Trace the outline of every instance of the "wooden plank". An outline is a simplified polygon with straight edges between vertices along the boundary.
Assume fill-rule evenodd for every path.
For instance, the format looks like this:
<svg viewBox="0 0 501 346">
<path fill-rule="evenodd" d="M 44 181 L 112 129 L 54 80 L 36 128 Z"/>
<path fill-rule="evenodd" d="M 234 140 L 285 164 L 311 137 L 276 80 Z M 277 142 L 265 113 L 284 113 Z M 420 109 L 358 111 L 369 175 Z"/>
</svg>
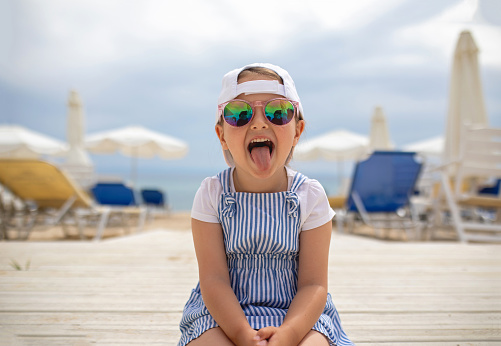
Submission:
<svg viewBox="0 0 501 346">
<path fill-rule="evenodd" d="M 22 325 L 45 324 L 58 325 L 66 324 L 85 325 L 94 324 L 132 326 L 144 324 L 159 325 L 178 326 L 181 316 L 181 311 L 157 312 L 86 312 L 82 311 L 74 312 L 64 312 L 57 311 L 53 312 L 0 312 L 0 325 L 4 326 L 11 325 Z M 454 312 L 431 312 L 417 313 L 413 312 L 395 313 L 367 313 L 357 312 L 355 313 L 343 313 L 342 322 L 345 327 L 388 326 L 406 328 L 410 326 L 420 326 L 424 328 L 449 329 L 453 326 L 466 326 L 470 327 L 487 326 L 498 326 L 501 321 L 501 316 L 495 312 L 488 313 Z"/>
<path fill-rule="evenodd" d="M 65 325 L 32 325 L 28 331 L 21 325 L 9 325 L 7 331 L 19 338 L 40 337 L 84 337 L 91 342 L 114 342 L 118 344 L 123 341 L 141 341 L 145 343 L 169 340 L 180 335 L 179 331 L 163 325 L 142 324 L 138 325 L 112 325 L 94 324 L 86 325 L 69 324 Z M 396 326 L 380 326 L 356 328 L 345 327 L 351 337 L 359 342 L 387 342 L 432 341 L 437 342 L 461 340 L 478 341 L 501 341 L 501 332 L 495 327 L 489 328 L 471 327 L 459 324 L 448 329 L 430 329 L 426 326 L 408 326 L 404 330 Z"/>
<path fill-rule="evenodd" d="M 340 294 L 361 295 L 367 294 L 367 285 L 372 284 L 371 294 L 379 295 L 383 294 L 394 295 L 407 294 L 463 295 L 471 294 L 472 290 L 477 294 L 498 294 L 501 290 L 501 284 L 492 285 L 487 279 L 483 282 L 461 281 L 450 281 L 435 285 L 430 280 L 428 285 L 422 282 L 402 281 L 385 282 L 381 280 L 375 281 L 363 280 L 349 284 L 345 282 L 341 285 L 336 283 L 329 284 L 331 294 L 336 295 Z M 114 284 L 113 280 L 96 280 L 93 284 L 91 280 L 87 279 L 77 282 L 65 283 L 64 280 L 47 282 L 47 280 L 8 280 L 11 282 L 4 284 L 0 284 L 0 292 L 19 292 L 37 294 L 53 292 L 71 292 L 75 294 L 98 294 L 109 290 L 110 285 Z M 180 278 L 175 281 L 160 279 L 143 280 L 140 285 L 131 281 L 116 283 L 112 291 L 119 293 L 134 291 L 150 294 L 164 293 L 164 291 L 186 291 L 186 287 L 194 287 L 197 282 L 197 278 Z M 93 285 L 89 287 L 82 287 L 86 284 Z"/>
<path fill-rule="evenodd" d="M 55 292 L 50 294 L 40 295 L 30 295 L 10 293 L 1 293 L 0 298 L 2 304 L 1 311 L 128 311 L 180 311 L 188 297 L 190 292 L 173 292 L 168 295 L 160 294 L 146 296 L 141 293 L 124 295 L 110 292 L 99 294 L 77 294 Z M 382 296 L 366 295 L 335 294 L 335 303 L 338 309 L 342 312 L 362 311 L 367 312 L 403 312 L 407 311 L 422 312 L 446 311 L 453 312 L 471 311 L 476 312 L 484 312 L 501 311 L 501 296 L 483 296 L 479 297 L 474 295 L 464 296 L 432 296 L 412 295 L 398 296 L 386 295 Z"/>
</svg>

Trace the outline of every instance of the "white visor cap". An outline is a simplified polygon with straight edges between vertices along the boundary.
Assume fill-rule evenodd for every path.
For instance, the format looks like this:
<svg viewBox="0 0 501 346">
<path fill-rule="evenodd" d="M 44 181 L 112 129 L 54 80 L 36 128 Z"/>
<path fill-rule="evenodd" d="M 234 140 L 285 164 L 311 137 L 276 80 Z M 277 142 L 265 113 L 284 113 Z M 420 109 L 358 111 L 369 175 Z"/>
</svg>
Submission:
<svg viewBox="0 0 501 346">
<path fill-rule="evenodd" d="M 280 67 L 269 63 L 254 63 L 231 71 L 224 75 L 222 82 L 222 88 L 218 100 L 218 105 L 236 98 L 239 95 L 243 93 L 247 94 L 266 93 L 282 95 L 286 98 L 299 103 L 299 111 L 303 117 L 304 115 L 302 105 L 293 80 L 287 71 Z M 256 80 L 238 84 L 238 77 L 241 72 L 252 67 L 261 67 L 269 69 L 277 73 L 282 78 L 284 85 L 280 84 L 277 80 Z M 219 111 L 216 109 L 216 123 L 219 123 Z"/>
</svg>

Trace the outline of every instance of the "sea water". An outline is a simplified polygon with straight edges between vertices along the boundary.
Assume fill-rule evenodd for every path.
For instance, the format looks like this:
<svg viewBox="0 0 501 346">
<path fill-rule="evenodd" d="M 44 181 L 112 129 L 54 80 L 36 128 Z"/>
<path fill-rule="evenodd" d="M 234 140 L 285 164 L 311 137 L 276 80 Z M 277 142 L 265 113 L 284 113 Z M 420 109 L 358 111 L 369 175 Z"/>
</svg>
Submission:
<svg viewBox="0 0 501 346">
<path fill-rule="evenodd" d="M 203 179 L 207 177 L 209 174 L 197 173 L 171 173 L 167 174 L 145 174 L 138 177 L 135 184 L 136 190 L 147 189 L 156 189 L 161 190 L 164 194 L 166 202 L 170 209 L 174 211 L 190 211 L 192 206 L 193 200 L 198 189 Z"/>
<path fill-rule="evenodd" d="M 167 203 L 172 211 L 190 211 L 192 206 L 193 200 L 198 189 L 204 178 L 216 174 L 196 172 L 189 173 L 184 172 L 182 173 L 155 174 L 152 173 L 139 175 L 135 184 L 136 190 L 145 189 L 158 189 L 164 192 Z M 312 173 L 307 174 L 310 178 L 317 179 L 322 185 L 328 195 L 334 194 L 338 191 L 339 183 L 339 179 L 335 175 L 327 174 L 319 174 Z"/>
</svg>

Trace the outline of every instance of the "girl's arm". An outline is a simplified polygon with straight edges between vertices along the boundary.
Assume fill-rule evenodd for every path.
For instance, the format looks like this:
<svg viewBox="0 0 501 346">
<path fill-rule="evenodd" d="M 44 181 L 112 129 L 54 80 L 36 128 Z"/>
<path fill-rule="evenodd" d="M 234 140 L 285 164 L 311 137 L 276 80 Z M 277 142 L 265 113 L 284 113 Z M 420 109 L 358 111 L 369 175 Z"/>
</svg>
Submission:
<svg viewBox="0 0 501 346">
<path fill-rule="evenodd" d="M 203 222 L 192 218 L 192 232 L 199 270 L 200 287 L 203 299 L 210 313 L 230 340 L 237 345 L 255 345 L 256 341 L 252 339 L 256 336 L 256 331 L 251 328 L 231 287 L 227 265 L 223 236 L 222 228 L 220 224 Z"/>
<path fill-rule="evenodd" d="M 278 328 L 271 327 L 262 329 L 258 332 L 258 336 L 262 339 L 269 339 L 269 345 L 297 345 L 306 335 L 312 328 L 319 318 L 325 307 L 328 289 L 328 261 L 330 241 L 332 229 L 332 221 L 329 222 L 317 228 L 306 231 L 300 232 L 300 244 L 298 278 L 298 291 L 292 302 L 286 315 L 283 324 Z"/>
</svg>

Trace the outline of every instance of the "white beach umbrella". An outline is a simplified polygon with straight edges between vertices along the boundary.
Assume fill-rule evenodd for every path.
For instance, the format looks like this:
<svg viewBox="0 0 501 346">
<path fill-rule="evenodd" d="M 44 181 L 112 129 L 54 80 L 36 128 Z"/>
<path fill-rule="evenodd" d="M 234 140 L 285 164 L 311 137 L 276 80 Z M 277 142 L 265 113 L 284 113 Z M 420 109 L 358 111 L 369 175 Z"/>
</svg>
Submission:
<svg viewBox="0 0 501 346">
<path fill-rule="evenodd" d="M 68 101 L 67 130 L 67 138 L 69 145 L 69 150 L 67 155 L 66 164 L 73 166 L 92 166 L 92 162 L 88 154 L 85 149 L 84 142 L 84 116 L 82 103 L 78 94 L 75 90 L 71 90 Z"/>
<path fill-rule="evenodd" d="M 19 158 L 39 158 L 42 156 L 60 156 L 65 154 L 68 149 L 67 145 L 63 142 L 58 140 L 18 125 L 0 125 L 0 157 Z"/>
<path fill-rule="evenodd" d="M 158 132 L 152 131 L 140 126 L 130 126 L 117 129 L 88 135 L 85 139 L 85 145 L 89 152 L 97 154 L 112 154 L 118 152 L 126 156 L 132 157 L 132 178 L 135 182 L 137 165 L 136 158 L 152 158 L 157 156 L 163 159 L 173 159 L 180 158 L 186 155 L 188 151 L 188 145 L 183 141 Z"/>
<path fill-rule="evenodd" d="M 394 148 L 393 142 L 391 142 L 386 118 L 383 111 L 382 107 L 378 106 L 375 107 L 373 115 L 371 119 L 371 125 L 369 141 L 369 145 L 370 151 L 379 150 L 390 150 Z"/>
<path fill-rule="evenodd" d="M 463 127 L 471 125 L 488 126 L 488 121 L 484 103 L 478 60 L 478 49 L 470 32 L 464 31 L 460 34 L 454 54 L 450 83 L 449 100 L 449 105 L 445 135 L 444 158 L 445 163 L 458 159 L 459 151 Z"/>
<path fill-rule="evenodd" d="M 369 138 L 365 136 L 345 130 L 335 130 L 320 136 L 299 143 L 294 150 L 294 159 L 301 161 L 309 161 L 321 159 L 328 161 L 337 161 L 337 172 L 339 187 L 342 189 L 344 185 L 342 161 L 357 160 L 367 154 L 369 147 Z"/>
<path fill-rule="evenodd" d="M 404 151 L 415 152 L 425 156 L 430 156 L 441 157 L 443 153 L 444 145 L 444 136 L 437 136 L 432 138 L 422 140 L 404 145 L 403 148 Z"/>
<path fill-rule="evenodd" d="M 294 150 L 294 159 L 304 161 L 322 159 L 329 161 L 356 160 L 360 158 L 367 153 L 369 146 L 369 138 L 365 136 L 345 130 L 339 129 L 299 143 Z"/>
</svg>

